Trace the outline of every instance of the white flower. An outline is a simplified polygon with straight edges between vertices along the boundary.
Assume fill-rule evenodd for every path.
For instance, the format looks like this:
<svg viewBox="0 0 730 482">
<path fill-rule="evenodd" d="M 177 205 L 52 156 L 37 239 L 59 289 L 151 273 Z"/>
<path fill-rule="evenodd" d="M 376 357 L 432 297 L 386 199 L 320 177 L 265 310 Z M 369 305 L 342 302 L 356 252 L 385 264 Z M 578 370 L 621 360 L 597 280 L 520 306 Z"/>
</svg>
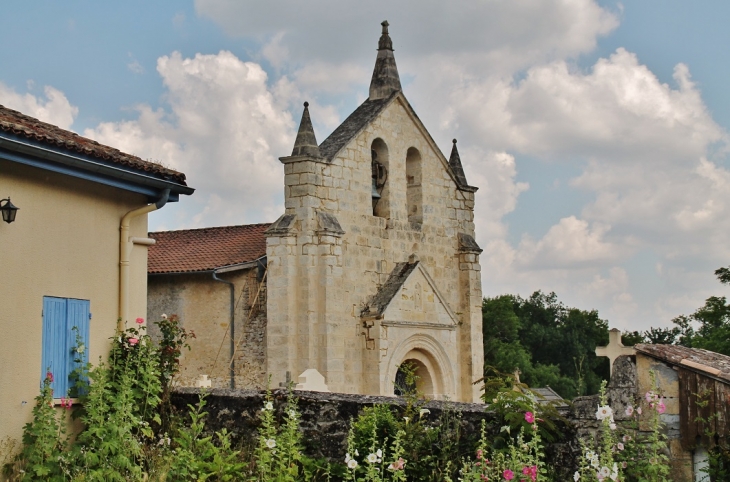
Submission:
<svg viewBox="0 0 730 482">
<path fill-rule="evenodd" d="M 289 415 L 291 418 L 295 418 L 297 417 L 297 413 L 294 409 L 288 411 Z"/>
<path fill-rule="evenodd" d="M 590 459 L 591 466 L 595 468 L 598 468 L 599 464 L 599 460 L 597 457 Z"/>
<path fill-rule="evenodd" d="M 355 449 L 355 456 L 359 456 L 359 453 L 357 449 Z"/>
<path fill-rule="evenodd" d="M 615 423 L 610 423 L 609 427 L 610 427 L 611 430 L 616 430 L 617 427 Z"/>
<path fill-rule="evenodd" d="M 357 461 L 354 459 L 350 459 L 347 463 L 347 467 L 350 469 L 355 469 L 358 465 Z"/>
<path fill-rule="evenodd" d="M 377 462 L 378 458 L 378 456 L 374 453 L 372 453 L 368 455 L 366 459 L 368 463 L 373 464 Z"/>
<path fill-rule="evenodd" d="M 351 459 L 352 460 L 349 453 L 346 453 L 345 462 L 347 465 Z"/>
<path fill-rule="evenodd" d="M 607 418 L 612 418 L 613 413 L 611 407 L 607 406 L 599 406 L 597 411 L 596 414 L 596 418 L 599 420 L 603 420 Z"/>
<path fill-rule="evenodd" d="M 379 448 L 376 452 L 377 457 L 380 458 L 382 457 L 382 450 L 380 449 Z"/>
<path fill-rule="evenodd" d="M 80 354 L 83 354 L 85 350 L 85 346 L 82 342 L 76 349 L 76 352 Z"/>
<path fill-rule="evenodd" d="M 598 473 L 604 478 L 610 475 L 610 470 L 608 467 L 604 466 L 602 467 L 601 467 Z"/>
<path fill-rule="evenodd" d="M 625 447 L 623 443 L 619 442 L 617 444 L 617 448 L 619 451 L 623 451 Z"/>
<path fill-rule="evenodd" d="M 267 439 L 265 443 L 266 443 L 267 448 L 272 449 L 276 447 L 276 441 L 273 439 Z"/>
<path fill-rule="evenodd" d="M 625 413 L 627 416 L 631 416 L 634 414 L 634 410 L 633 406 L 630 405 L 626 407 Z"/>
<path fill-rule="evenodd" d="M 409 417 L 403 417 L 403 418 L 405 421 L 407 425 L 410 419 Z"/>
<path fill-rule="evenodd" d="M 611 472 L 610 477 L 613 481 L 616 481 L 618 477 L 618 468 L 617 463 L 613 463 L 613 468 Z"/>
<path fill-rule="evenodd" d="M 264 410 L 273 410 L 273 402 L 269 401 L 267 402 L 266 402 L 264 406 Z"/>
<path fill-rule="evenodd" d="M 574 473 L 573 480 L 577 482 L 580 478 L 580 473 L 581 472 L 577 471 Z"/>
<path fill-rule="evenodd" d="M 424 415 L 429 414 L 430 414 L 430 410 L 425 408 L 423 408 L 419 410 L 419 418 L 422 418 Z"/>
<path fill-rule="evenodd" d="M 167 320 L 168 318 L 168 316 L 167 315 L 163 313 L 161 316 L 162 321 L 163 320 Z"/>
</svg>

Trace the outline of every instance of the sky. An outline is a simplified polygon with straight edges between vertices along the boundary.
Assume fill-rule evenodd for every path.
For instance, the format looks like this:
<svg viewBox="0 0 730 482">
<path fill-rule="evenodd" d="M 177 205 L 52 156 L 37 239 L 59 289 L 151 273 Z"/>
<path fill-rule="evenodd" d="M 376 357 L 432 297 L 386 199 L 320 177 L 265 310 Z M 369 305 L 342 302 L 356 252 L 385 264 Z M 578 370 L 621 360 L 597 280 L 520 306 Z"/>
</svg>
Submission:
<svg viewBox="0 0 730 482">
<path fill-rule="evenodd" d="M 672 318 L 695 311 L 708 296 L 729 294 L 712 273 L 730 262 L 730 97 L 727 93 L 730 64 L 729 2 L 675 0 L 452 0 L 372 0 L 368 2 L 311 0 L 199 0 L 192 2 L 110 2 L 40 0 L 14 3 L 0 21 L 0 104 L 186 173 L 195 194 L 150 215 L 151 231 L 275 221 L 283 211 L 283 167 L 277 159 L 290 153 L 304 101 L 308 101 L 317 137 L 320 142 L 366 98 L 382 20 L 388 20 L 405 95 L 445 154 L 456 137 L 469 184 L 478 186 L 475 215 L 484 296 L 554 291 L 568 306 L 597 311 L 613 327 L 631 331 L 671 325 Z"/>
</svg>

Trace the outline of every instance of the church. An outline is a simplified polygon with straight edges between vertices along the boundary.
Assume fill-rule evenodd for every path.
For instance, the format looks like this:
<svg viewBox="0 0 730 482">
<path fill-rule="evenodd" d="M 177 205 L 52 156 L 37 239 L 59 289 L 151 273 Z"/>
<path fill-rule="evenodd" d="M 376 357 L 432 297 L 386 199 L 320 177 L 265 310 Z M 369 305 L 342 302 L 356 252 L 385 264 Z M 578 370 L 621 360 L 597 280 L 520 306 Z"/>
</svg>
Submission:
<svg viewBox="0 0 730 482">
<path fill-rule="evenodd" d="M 281 157 L 285 195 L 285 212 L 272 223 L 149 233 L 157 243 L 149 249 L 148 276 L 148 319 L 152 322 L 164 313 L 178 315 L 184 327 L 195 332 L 191 350 L 183 354 L 180 384 L 191 385 L 206 378 L 216 387 L 259 388 L 300 381 L 305 389 L 314 377 L 323 391 L 371 395 L 397 395 L 403 387 L 403 365 L 408 362 L 418 377 L 417 388 L 428 397 L 468 402 L 479 401 L 479 380 L 483 374 L 482 303 L 479 256 L 474 230 L 474 196 L 477 188 L 468 184 L 454 139 L 449 158 L 442 153 L 402 92 L 387 22 L 383 22 L 368 98 L 321 143 L 317 143 L 306 101 L 291 155 Z"/>
</svg>

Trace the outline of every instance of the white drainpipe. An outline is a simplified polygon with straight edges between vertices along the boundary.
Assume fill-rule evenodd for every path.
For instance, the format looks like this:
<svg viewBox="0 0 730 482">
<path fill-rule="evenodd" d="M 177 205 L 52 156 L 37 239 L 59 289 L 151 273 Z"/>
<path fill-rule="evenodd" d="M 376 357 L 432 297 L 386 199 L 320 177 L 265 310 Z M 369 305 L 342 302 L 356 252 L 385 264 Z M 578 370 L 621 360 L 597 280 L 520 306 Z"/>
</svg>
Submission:
<svg viewBox="0 0 730 482">
<path fill-rule="evenodd" d="M 131 252 L 134 244 L 137 244 L 149 246 L 154 244 L 156 240 L 148 238 L 130 237 L 129 233 L 131 220 L 136 217 L 154 211 L 163 207 L 167 202 L 170 193 L 170 189 L 165 189 L 156 203 L 150 204 L 130 211 L 122 217 L 120 227 L 120 261 L 119 284 L 119 316 L 117 328 L 120 332 L 124 330 L 125 324 L 128 320 L 129 312 L 129 276 Z"/>
</svg>

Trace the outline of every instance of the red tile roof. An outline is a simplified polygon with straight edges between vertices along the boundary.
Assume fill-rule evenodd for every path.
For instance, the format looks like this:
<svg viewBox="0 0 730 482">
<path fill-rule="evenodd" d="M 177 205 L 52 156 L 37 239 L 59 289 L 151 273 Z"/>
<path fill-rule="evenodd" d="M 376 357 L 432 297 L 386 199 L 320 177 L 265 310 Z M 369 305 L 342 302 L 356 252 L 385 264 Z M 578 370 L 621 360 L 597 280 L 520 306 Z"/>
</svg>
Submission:
<svg viewBox="0 0 730 482">
<path fill-rule="evenodd" d="M 148 235 L 156 240 L 156 244 L 151 246 L 148 251 L 148 274 L 206 271 L 256 260 L 266 254 L 266 240 L 264 233 L 271 223 L 259 224 L 218 227 L 186 230 L 153 232 Z"/>
<path fill-rule="evenodd" d="M 170 180 L 185 186 L 185 174 L 142 159 L 136 156 L 122 152 L 117 149 L 102 144 L 74 133 L 0 105 L 0 130 L 74 153 L 77 153 L 92 157 L 111 163 L 127 167 L 163 179 Z"/>
</svg>

